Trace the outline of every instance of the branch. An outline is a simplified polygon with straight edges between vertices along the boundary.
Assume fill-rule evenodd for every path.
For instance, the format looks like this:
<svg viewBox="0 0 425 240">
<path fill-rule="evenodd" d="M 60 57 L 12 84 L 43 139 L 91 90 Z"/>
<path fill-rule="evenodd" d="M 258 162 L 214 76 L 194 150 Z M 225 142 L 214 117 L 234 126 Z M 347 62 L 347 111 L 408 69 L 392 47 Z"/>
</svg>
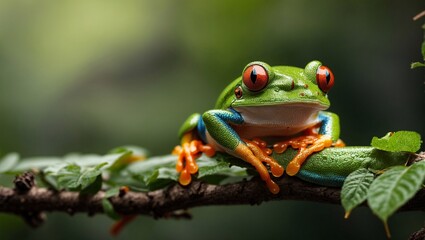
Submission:
<svg viewBox="0 0 425 240">
<path fill-rule="evenodd" d="M 296 178 L 285 177 L 277 180 L 277 184 L 281 187 L 281 192 L 276 195 L 270 193 L 262 181 L 258 179 L 225 185 L 212 185 L 197 181 L 186 187 L 175 184 L 167 188 L 146 193 L 130 191 L 123 196 L 116 196 L 109 199 L 118 213 L 125 215 L 143 214 L 155 217 L 165 217 L 176 211 L 201 206 L 218 205 L 259 204 L 265 201 L 276 200 L 304 200 L 323 203 L 340 204 L 340 189 L 320 186 L 305 182 Z M 0 187 L 0 212 L 14 213 L 20 215 L 34 213 L 58 211 L 67 212 L 71 214 L 78 212 L 85 212 L 90 215 L 103 212 L 102 201 L 105 193 L 101 191 L 94 195 L 82 195 L 76 192 L 63 191 L 59 192 L 43 188 L 31 188 L 28 192 L 24 193 L 10 188 Z M 420 210 L 425 212 L 425 189 L 421 189 L 400 211 Z"/>
</svg>

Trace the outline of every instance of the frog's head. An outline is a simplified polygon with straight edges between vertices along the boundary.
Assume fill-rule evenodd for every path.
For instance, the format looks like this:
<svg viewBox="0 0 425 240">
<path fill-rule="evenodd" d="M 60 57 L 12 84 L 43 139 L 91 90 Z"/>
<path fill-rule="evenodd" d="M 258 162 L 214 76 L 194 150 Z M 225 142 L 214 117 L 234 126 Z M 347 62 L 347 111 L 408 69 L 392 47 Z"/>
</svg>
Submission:
<svg viewBox="0 0 425 240">
<path fill-rule="evenodd" d="M 282 66 L 270 67 L 267 63 L 257 61 L 250 63 L 243 69 L 242 76 L 237 79 L 223 91 L 216 105 L 217 108 L 260 106 L 287 105 L 287 104 L 309 106 L 318 110 L 323 110 L 329 107 L 330 103 L 327 97 L 327 93 L 334 84 L 334 76 L 330 69 L 324 66 L 318 61 L 313 61 L 307 64 L 304 69 L 286 66 Z"/>
</svg>

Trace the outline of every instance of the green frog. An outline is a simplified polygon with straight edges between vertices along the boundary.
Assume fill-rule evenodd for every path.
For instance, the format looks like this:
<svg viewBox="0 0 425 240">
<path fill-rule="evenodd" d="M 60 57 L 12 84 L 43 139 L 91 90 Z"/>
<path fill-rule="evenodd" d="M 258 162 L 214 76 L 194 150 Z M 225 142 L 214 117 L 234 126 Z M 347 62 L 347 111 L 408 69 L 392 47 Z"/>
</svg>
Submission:
<svg viewBox="0 0 425 240">
<path fill-rule="evenodd" d="M 179 182 L 183 185 L 188 185 L 191 181 L 191 175 L 197 173 L 198 169 L 196 159 L 203 153 L 212 157 L 216 151 L 224 152 L 236 157 L 252 165 L 258 172 L 270 191 L 276 195 L 279 191 L 279 186 L 275 183 L 270 175 L 268 168 L 274 177 L 279 177 L 283 175 L 285 169 L 274 159 L 270 155 L 273 150 L 280 153 L 286 150 L 288 146 L 298 149 L 298 153 L 286 168 L 286 173 L 291 176 L 297 175 L 302 164 L 311 154 L 332 146 L 344 146 L 339 139 L 340 132 L 339 119 L 336 114 L 325 111 L 331 105 L 327 95 L 334 84 L 334 76 L 330 69 L 318 61 L 312 61 L 303 68 L 287 66 L 279 66 L 271 67 L 267 63 L 256 61 L 248 64 L 243 70 L 241 76 L 229 84 L 220 95 L 214 108 L 202 114 L 196 113 L 191 115 L 184 123 L 178 133 L 182 143 L 174 149 L 173 153 L 179 156 L 175 169 L 180 173 Z M 274 142 L 272 151 L 265 140 Z"/>
</svg>

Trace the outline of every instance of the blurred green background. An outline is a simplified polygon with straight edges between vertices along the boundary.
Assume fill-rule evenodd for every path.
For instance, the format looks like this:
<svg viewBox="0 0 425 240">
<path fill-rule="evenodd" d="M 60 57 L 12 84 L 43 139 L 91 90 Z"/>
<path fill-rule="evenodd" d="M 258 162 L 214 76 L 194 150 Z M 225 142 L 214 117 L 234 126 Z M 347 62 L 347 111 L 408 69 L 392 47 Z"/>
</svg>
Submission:
<svg viewBox="0 0 425 240">
<path fill-rule="evenodd" d="M 425 1 L 340 1 L 336 0 L 318 1 L 297 0 L 279 1 L 144 1 L 128 0 L 118 1 L 104 0 L 64 1 L 0 0 L 0 125 L 1 129 L 0 148 L 2 153 L 17 151 L 23 156 L 60 155 L 70 152 L 97 153 L 101 154 L 116 146 L 131 144 L 147 147 L 152 155 L 167 154 L 178 142 L 176 133 L 180 125 L 190 113 L 211 109 L 221 91 L 229 82 L 240 75 L 243 67 L 251 61 L 261 60 L 273 65 L 290 65 L 302 67 L 311 60 L 318 59 L 333 70 L 336 77 L 335 86 L 329 97 L 332 103 L 330 110 L 339 114 L 342 125 L 342 138 L 350 145 L 368 145 L 372 136 L 383 136 L 387 131 L 402 130 L 415 130 L 425 137 L 424 86 L 424 69 L 410 70 L 410 62 L 421 60 L 420 45 L 423 39 L 422 21 L 413 22 L 411 17 L 425 9 Z M 253 206 L 209 207 L 192 209 L 194 219 L 190 221 L 162 220 L 140 217 L 128 226 L 117 239 L 258 239 L 385 239 L 383 227 L 367 208 L 356 209 L 349 220 L 343 220 L 343 207 L 307 202 L 280 201 Z M 0 214 L 0 239 L 109 239 L 108 229 L 112 221 L 101 215 L 89 217 L 80 213 L 72 217 L 62 213 L 48 214 L 48 222 L 34 231 L 15 216 Z M 398 213 L 388 221 L 395 239 L 403 239 L 424 225 L 425 213 Z"/>
</svg>

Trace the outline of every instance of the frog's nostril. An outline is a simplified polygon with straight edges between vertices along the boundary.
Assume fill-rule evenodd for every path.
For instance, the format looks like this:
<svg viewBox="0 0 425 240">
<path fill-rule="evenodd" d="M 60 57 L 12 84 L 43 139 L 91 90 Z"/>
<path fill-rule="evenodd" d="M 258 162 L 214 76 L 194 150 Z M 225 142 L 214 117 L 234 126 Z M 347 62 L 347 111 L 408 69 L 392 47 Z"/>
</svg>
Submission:
<svg viewBox="0 0 425 240">
<path fill-rule="evenodd" d="M 280 88 L 279 87 L 275 87 L 274 90 L 275 92 L 279 92 L 280 90 Z"/>
</svg>

